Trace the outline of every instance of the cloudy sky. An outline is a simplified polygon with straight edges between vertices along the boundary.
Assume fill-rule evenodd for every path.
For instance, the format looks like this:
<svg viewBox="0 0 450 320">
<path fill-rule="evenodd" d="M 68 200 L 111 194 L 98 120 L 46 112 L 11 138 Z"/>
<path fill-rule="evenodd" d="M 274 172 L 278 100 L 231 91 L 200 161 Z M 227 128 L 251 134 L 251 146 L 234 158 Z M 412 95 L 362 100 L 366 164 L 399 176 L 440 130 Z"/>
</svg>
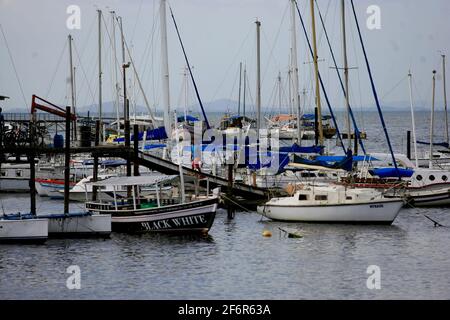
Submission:
<svg viewBox="0 0 450 320">
<path fill-rule="evenodd" d="M 74 58 L 76 70 L 77 106 L 96 104 L 98 88 L 97 27 L 97 9 L 103 10 L 103 101 L 111 101 L 114 97 L 113 55 L 111 48 L 111 9 L 123 17 L 124 31 L 151 107 L 159 107 L 161 99 L 159 0 L 42 0 L 38 1 L 20 0 L 0 0 L 0 20 L 23 90 L 22 95 L 3 36 L 0 34 L 0 93 L 12 97 L 4 106 L 12 108 L 30 104 L 31 95 L 36 94 L 61 105 L 68 105 L 70 96 L 67 80 L 69 70 L 67 39 L 69 32 L 74 36 Z M 205 102 L 221 99 L 237 99 L 239 62 L 246 64 L 248 76 L 248 104 L 255 101 L 256 40 L 255 21 L 257 17 L 262 23 L 261 45 L 262 69 L 262 102 L 264 106 L 278 105 L 276 89 L 277 77 L 280 71 L 285 96 L 287 91 L 286 80 L 289 62 L 290 34 L 289 0 L 172 0 L 168 2 L 173 9 L 202 98 Z M 449 0 L 356 0 L 355 4 L 379 95 L 384 105 L 400 105 L 408 99 L 407 73 L 411 68 L 414 78 L 414 94 L 418 100 L 431 101 L 431 71 L 438 69 L 438 101 L 442 100 L 441 53 L 450 53 L 450 20 L 448 16 L 450 5 Z M 356 106 L 374 104 L 349 1 L 347 1 L 347 28 L 349 65 L 355 68 L 350 71 L 350 85 L 352 104 Z M 183 69 L 185 64 L 173 24 L 168 15 L 171 98 L 173 105 L 184 105 L 183 88 Z M 343 105 L 342 97 L 323 32 L 317 17 L 320 67 L 332 104 Z M 317 0 L 318 5 L 324 18 L 338 62 L 342 63 L 340 16 L 340 0 Z M 312 105 L 312 68 L 303 33 L 297 16 L 298 63 L 300 71 L 300 89 L 305 89 L 305 106 Z M 81 10 L 81 30 L 70 30 L 66 27 L 67 9 L 71 5 L 78 5 Z M 370 5 L 377 5 L 381 10 L 381 29 L 369 30 L 365 24 L 369 16 L 366 11 Z M 298 0 L 309 33 L 311 28 L 309 0 Z M 131 90 L 133 102 L 143 105 L 143 99 L 137 90 Z M 189 90 L 189 104 L 195 103 L 192 90 Z M 130 71 L 129 84 L 137 88 Z"/>
</svg>

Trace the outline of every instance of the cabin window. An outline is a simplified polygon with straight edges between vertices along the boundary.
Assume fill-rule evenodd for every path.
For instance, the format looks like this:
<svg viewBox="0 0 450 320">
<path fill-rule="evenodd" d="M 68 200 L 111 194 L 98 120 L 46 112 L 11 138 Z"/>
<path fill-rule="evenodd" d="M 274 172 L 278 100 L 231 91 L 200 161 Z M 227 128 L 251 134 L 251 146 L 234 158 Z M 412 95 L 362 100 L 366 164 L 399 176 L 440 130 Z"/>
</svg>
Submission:
<svg viewBox="0 0 450 320">
<path fill-rule="evenodd" d="M 16 170 L 16 177 L 22 177 L 23 175 L 23 174 L 22 170 Z"/>
<path fill-rule="evenodd" d="M 308 196 L 304 194 L 300 194 L 298 200 L 303 201 L 304 201 L 308 200 Z"/>
<path fill-rule="evenodd" d="M 7 175 L 6 171 L 1 171 L 0 175 L 3 177 L 7 176 Z"/>
<path fill-rule="evenodd" d="M 316 195 L 315 198 L 316 201 L 327 201 L 327 195 Z"/>
<path fill-rule="evenodd" d="M 424 178 L 420 175 L 417 175 L 416 179 L 419 181 L 420 181 Z"/>
<path fill-rule="evenodd" d="M 326 177 L 326 174 L 324 173 L 318 173 L 318 176 L 321 177 Z"/>
<path fill-rule="evenodd" d="M 346 200 L 351 200 L 354 199 L 350 196 L 346 196 Z"/>
<path fill-rule="evenodd" d="M 434 175 L 430 175 L 429 178 L 430 181 L 434 181 L 435 180 L 435 176 Z"/>
<path fill-rule="evenodd" d="M 448 177 L 445 175 L 443 175 L 442 178 L 443 181 L 447 181 Z"/>
</svg>

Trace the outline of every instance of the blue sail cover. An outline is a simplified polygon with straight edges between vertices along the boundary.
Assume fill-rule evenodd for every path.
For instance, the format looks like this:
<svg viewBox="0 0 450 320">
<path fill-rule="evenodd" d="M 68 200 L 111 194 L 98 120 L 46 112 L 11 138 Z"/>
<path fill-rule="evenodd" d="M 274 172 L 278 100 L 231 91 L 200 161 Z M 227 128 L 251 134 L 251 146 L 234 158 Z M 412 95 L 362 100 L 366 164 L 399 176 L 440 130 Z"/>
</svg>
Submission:
<svg viewBox="0 0 450 320">
<path fill-rule="evenodd" d="M 262 168 L 271 168 L 275 169 L 273 174 L 278 174 L 284 171 L 284 168 L 288 165 L 289 161 L 289 155 L 287 154 L 273 152 L 259 153 L 258 154 L 254 153 L 252 158 L 246 151 L 245 166 L 251 170 L 258 170 Z M 253 159 L 256 159 L 256 163 L 254 163 Z M 276 168 L 272 167 L 276 165 Z"/>
<path fill-rule="evenodd" d="M 199 119 L 195 117 L 190 115 L 186 115 L 186 118 L 183 114 L 183 116 L 179 116 L 177 119 L 178 122 L 182 122 L 187 121 L 194 122 L 199 121 Z"/>
<path fill-rule="evenodd" d="M 346 156 L 341 158 L 341 160 L 331 163 L 327 161 L 318 159 L 322 157 L 317 157 L 316 159 L 312 160 L 306 159 L 296 155 L 294 155 L 294 162 L 297 163 L 308 165 L 321 166 L 325 168 L 338 169 L 342 169 L 348 171 L 352 171 L 353 167 L 353 156 L 351 150 L 348 150 Z"/>
<path fill-rule="evenodd" d="M 146 140 L 163 140 L 168 138 L 164 127 L 159 127 L 159 128 L 145 131 L 147 132 Z M 120 143 L 125 141 L 125 137 L 121 137 L 114 139 L 115 142 Z M 144 136 L 144 132 L 139 132 L 138 137 L 138 141 L 142 141 Z M 133 141 L 134 139 L 134 135 L 131 135 L 130 140 Z"/>
<path fill-rule="evenodd" d="M 381 178 L 398 178 L 405 177 L 409 178 L 410 177 L 414 174 L 414 170 L 410 169 L 398 168 L 399 169 L 393 168 L 378 168 L 374 169 L 368 171 L 371 175 L 375 175 Z"/>
<path fill-rule="evenodd" d="M 280 147 L 279 149 L 280 153 L 316 153 L 318 154 L 322 152 L 324 148 L 324 146 L 318 146 L 302 147 L 295 143 L 292 146 L 288 147 Z"/>
<path fill-rule="evenodd" d="M 304 114 L 301 118 L 301 120 L 305 120 L 310 121 L 315 120 L 315 114 Z M 329 115 L 322 115 L 322 120 L 327 120 L 331 119 L 331 116 Z"/>
</svg>

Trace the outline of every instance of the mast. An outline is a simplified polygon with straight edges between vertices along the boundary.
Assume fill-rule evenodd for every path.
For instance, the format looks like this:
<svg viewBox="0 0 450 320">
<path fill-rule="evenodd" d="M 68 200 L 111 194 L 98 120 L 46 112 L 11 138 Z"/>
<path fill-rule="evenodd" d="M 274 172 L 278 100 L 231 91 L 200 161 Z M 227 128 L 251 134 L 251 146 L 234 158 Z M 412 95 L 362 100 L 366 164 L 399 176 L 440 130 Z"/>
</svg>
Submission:
<svg viewBox="0 0 450 320">
<path fill-rule="evenodd" d="M 180 178 L 180 185 L 181 203 L 186 203 L 184 178 L 182 160 L 182 150 L 180 147 L 180 134 L 183 130 L 178 130 L 178 124 L 177 113 L 175 109 L 174 114 L 174 120 L 176 136 L 176 140 L 178 159 L 178 166 Z"/>
<path fill-rule="evenodd" d="M 239 69 L 239 85 L 238 102 L 238 116 L 240 116 L 241 97 L 241 91 L 242 75 L 242 62 L 240 62 Z"/>
<path fill-rule="evenodd" d="M 433 154 L 433 145 L 434 125 L 434 119 L 435 99 L 435 83 L 436 79 L 435 74 L 436 76 L 436 70 L 433 70 L 432 87 L 432 101 L 431 114 L 430 135 L 430 139 L 429 158 L 429 169 L 432 169 L 433 165 L 432 162 Z"/>
<path fill-rule="evenodd" d="M 408 75 L 409 79 L 409 87 L 410 101 L 411 111 L 412 127 L 414 143 L 413 142 L 414 147 L 415 159 L 415 164 L 418 169 L 419 167 L 417 152 L 417 144 L 416 133 L 415 124 L 414 109 L 413 105 L 412 86 L 412 75 L 410 70 Z"/>
<path fill-rule="evenodd" d="M 341 5 L 342 39 L 343 43 L 342 47 L 343 49 L 344 71 L 345 93 L 345 100 L 347 113 L 346 117 L 346 121 L 348 137 L 348 148 L 351 149 L 352 145 L 351 131 L 350 116 L 349 90 L 349 76 L 348 72 L 349 70 L 348 66 L 347 49 L 346 32 L 345 9 L 345 0 L 341 0 Z"/>
<path fill-rule="evenodd" d="M 446 85 L 446 56 L 444 55 L 442 55 L 443 63 L 443 84 L 444 100 L 445 120 L 446 139 L 447 145 L 448 145 L 450 141 L 449 140 L 448 119 L 447 108 L 447 104 Z"/>
<path fill-rule="evenodd" d="M 291 47 L 292 45 L 291 52 L 291 66 L 293 74 L 293 107 L 297 112 L 297 136 L 298 142 L 299 144 L 301 139 L 300 124 L 300 114 L 299 91 L 299 84 L 298 67 L 297 60 L 296 27 L 295 20 L 296 0 L 291 0 Z"/>
<path fill-rule="evenodd" d="M 281 77 L 281 73 L 280 71 L 277 78 L 278 86 L 278 97 L 279 111 L 280 116 L 282 112 L 282 88 Z"/>
<path fill-rule="evenodd" d="M 246 67 L 244 64 L 243 79 L 244 77 L 243 90 L 243 115 L 245 118 L 246 112 L 246 88 L 247 78 L 246 71 Z"/>
<path fill-rule="evenodd" d="M 162 97 L 164 112 L 164 125 L 166 133 L 169 138 L 171 129 L 170 104 L 170 94 L 169 89 L 170 85 L 169 80 L 169 71 L 168 56 L 167 33 L 166 10 L 166 0 L 160 0 L 160 18 L 161 44 L 162 74 L 162 87 L 163 91 L 162 93 Z"/>
<path fill-rule="evenodd" d="M 101 128 L 103 128 L 102 117 L 102 61 L 101 57 L 102 53 L 102 47 L 101 43 L 102 39 L 101 34 L 101 26 L 102 12 L 101 10 L 97 10 L 98 14 L 98 61 L 99 67 L 98 71 L 99 83 L 99 92 L 98 90 L 99 96 L 99 106 L 98 110 L 99 114 L 98 116 L 100 123 L 100 128 Z M 103 142 L 104 135 L 102 134 L 102 139 L 101 139 Z M 103 134 L 103 130 L 101 129 L 101 131 Z"/>
<path fill-rule="evenodd" d="M 69 34 L 68 38 L 69 46 L 69 56 L 70 74 L 71 94 L 71 110 L 72 114 L 76 114 L 75 97 L 75 92 L 74 73 L 73 60 L 72 45 L 73 37 Z M 75 141 L 76 139 L 76 121 L 74 121 L 73 124 L 73 135 Z"/>
<path fill-rule="evenodd" d="M 315 83 L 316 105 L 318 113 L 318 120 L 319 144 L 323 146 L 324 140 L 322 122 L 321 103 L 320 96 L 319 77 L 318 58 L 317 41 L 316 36 L 315 21 L 315 17 L 314 0 L 310 0 L 311 17 L 312 27 L 313 56 L 315 73 Z"/>
<path fill-rule="evenodd" d="M 260 32 L 261 22 L 258 20 L 256 20 L 257 34 L 257 70 L 256 91 L 256 95 L 257 121 L 257 136 L 259 140 L 259 134 L 261 126 L 261 85 L 260 80 L 261 82 L 260 76 L 261 78 L 260 69 Z"/>
<path fill-rule="evenodd" d="M 115 101 L 116 107 L 116 112 L 117 130 L 117 134 L 120 135 L 120 113 L 119 109 L 120 103 L 120 97 L 119 92 L 120 88 L 118 80 L 117 63 L 117 55 L 116 34 L 116 26 L 115 11 L 111 11 L 112 21 L 112 32 L 113 44 L 112 42 L 113 48 L 113 54 L 114 76 L 116 95 L 116 103 Z"/>
<path fill-rule="evenodd" d="M 184 75 L 183 73 L 185 85 L 185 98 L 184 115 L 184 120 L 187 121 L 187 117 L 188 101 L 188 67 L 186 66 L 184 70 Z"/>
</svg>

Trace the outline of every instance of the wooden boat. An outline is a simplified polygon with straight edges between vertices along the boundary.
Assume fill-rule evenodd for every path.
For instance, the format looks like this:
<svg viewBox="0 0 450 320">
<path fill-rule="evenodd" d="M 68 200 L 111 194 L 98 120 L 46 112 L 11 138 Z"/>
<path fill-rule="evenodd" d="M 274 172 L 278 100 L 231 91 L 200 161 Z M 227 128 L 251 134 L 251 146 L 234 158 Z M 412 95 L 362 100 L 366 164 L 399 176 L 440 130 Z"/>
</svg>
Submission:
<svg viewBox="0 0 450 320">
<path fill-rule="evenodd" d="M 112 230 L 116 232 L 135 233 L 152 233 L 156 232 L 175 233 L 197 233 L 206 234 L 212 226 L 218 204 L 218 194 L 201 198 L 188 202 L 180 201 L 174 198 L 163 201 L 160 198 L 160 193 L 156 191 L 156 199 L 140 197 L 140 189 L 144 186 L 155 186 L 158 191 L 160 186 L 172 181 L 179 176 L 149 175 L 151 176 L 119 177 L 113 177 L 91 184 L 101 189 L 106 186 L 113 186 L 113 201 L 86 202 L 86 210 L 93 213 L 108 214 L 112 215 Z M 130 188 L 132 196 L 124 198 L 119 198 L 116 191 L 124 187 Z"/>
<path fill-rule="evenodd" d="M 257 207 L 258 213 L 271 219 L 281 221 L 311 222 L 334 223 L 381 224 L 392 224 L 399 212 L 404 202 L 401 198 L 388 199 L 382 193 L 374 189 L 356 188 L 348 188 L 338 185 L 299 185 L 297 189 L 293 192 L 291 196 L 279 198 L 274 198 L 262 206 Z"/>
</svg>

